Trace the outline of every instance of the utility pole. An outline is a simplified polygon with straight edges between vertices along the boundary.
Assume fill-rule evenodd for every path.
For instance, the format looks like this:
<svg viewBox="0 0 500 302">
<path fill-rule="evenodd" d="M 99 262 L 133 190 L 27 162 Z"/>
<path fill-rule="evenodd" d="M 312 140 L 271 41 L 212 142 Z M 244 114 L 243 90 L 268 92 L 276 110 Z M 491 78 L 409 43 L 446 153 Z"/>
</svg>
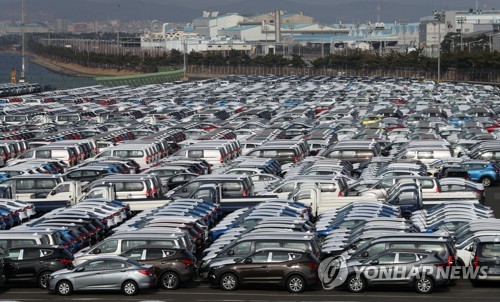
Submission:
<svg viewBox="0 0 500 302">
<path fill-rule="evenodd" d="M 434 10 L 434 17 L 436 21 L 437 19 L 438 25 L 438 69 L 437 82 L 440 83 L 441 77 L 441 22 L 444 18 L 444 11 L 442 11 Z"/>
<path fill-rule="evenodd" d="M 24 83 L 26 81 L 25 78 L 25 6 L 25 1 L 23 0 L 21 2 L 22 5 L 21 10 L 22 8 L 21 19 L 22 42 L 21 40 L 22 47 L 22 64 L 21 75 L 19 81 L 20 83 Z"/>
<path fill-rule="evenodd" d="M 461 16 L 457 18 L 457 22 L 461 25 L 460 28 L 460 36 L 461 52 L 465 51 L 464 50 L 463 39 L 463 23 L 465 22 L 466 18 L 467 17 Z"/>
</svg>

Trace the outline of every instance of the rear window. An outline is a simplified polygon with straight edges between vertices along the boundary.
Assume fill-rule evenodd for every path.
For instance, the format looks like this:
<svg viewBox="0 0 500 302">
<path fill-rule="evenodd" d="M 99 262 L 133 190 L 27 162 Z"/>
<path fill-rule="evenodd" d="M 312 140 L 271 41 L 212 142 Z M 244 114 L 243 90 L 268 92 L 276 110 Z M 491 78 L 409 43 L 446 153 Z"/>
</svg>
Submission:
<svg viewBox="0 0 500 302">
<path fill-rule="evenodd" d="M 57 181 L 54 179 L 39 179 L 35 180 L 31 179 L 28 179 L 24 180 L 17 180 L 16 183 L 16 190 L 20 192 L 23 191 L 28 191 L 26 190 L 32 191 L 37 189 L 44 190 L 51 190 L 57 185 Z"/>
<path fill-rule="evenodd" d="M 137 191 L 143 191 L 144 189 L 144 184 L 141 182 L 117 182 L 119 183 L 114 183 L 116 191 L 120 192 Z"/>
<path fill-rule="evenodd" d="M 188 155 L 189 158 L 200 158 L 204 157 L 204 154 L 203 150 L 189 150 L 187 155 Z"/>
</svg>

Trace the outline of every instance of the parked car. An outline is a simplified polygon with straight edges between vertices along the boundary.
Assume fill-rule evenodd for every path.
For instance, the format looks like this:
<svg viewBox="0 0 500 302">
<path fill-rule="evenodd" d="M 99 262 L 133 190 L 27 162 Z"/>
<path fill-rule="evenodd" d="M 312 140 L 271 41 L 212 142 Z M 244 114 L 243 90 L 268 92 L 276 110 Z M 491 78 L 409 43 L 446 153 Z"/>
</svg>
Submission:
<svg viewBox="0 0 500 302">
<path fill-rule="evenodd" d="M 75 291 L 92 291 L 101 290 L 120 291 L 127 296 L 132 296 L 138 294 L 139 290 L 154 287 L 156 284 L 156 278 L 153 267 L 149 265 L 144 265 L 136 261 L 117 256 L 106 256 L 90 260 L 72 269 L 65 269 L 59 270 L 51 274 L 48 280 L 48 288 L 50 292 L 55 292 L 60 295 L 65 296 L 70 295 Z"/>
<path fill-rule="evenodd" d="M 309 252 L 305 252 L 300 250 L 284 249 L 262 249 L 243 258 L 238 259 L 236 263 L 212 267 L 208 275 L 210 282 L 214 284 L 218 284 L 223 290 L 230 291 L 237 290 L 242 284 L 259 283 L 284 285 L 290 293 L 301 293 L 309 286 L 315 284 L 319 281 L 318 274 L 319 260 Z"/>
<path fill-rule="evenodd" d="M 40 288 L 46 289 L 48 279 L 51 273 L 66 268 L 72 268 L 73 255 L 64 248 L 46 245 L 37 245 L 35 246 L 19 246 L 5 250 L 3 256 L 5 277 L 8 282 L 19 281 L 37 283 Z"/>
<path fill-rule="evenodd" d="M 196 271 L 195 267 L 196 259 L 188 250 L 184 249 L 169 248 L 164 246 L 140 246 L 129 250 L 122 254 L 121 256 L 138 261 L 145 264 L 152 265 L 159 284 L 163 289 L 177 289 L 183 283 L 193 280 L 196 276 Z"/>
</svg>

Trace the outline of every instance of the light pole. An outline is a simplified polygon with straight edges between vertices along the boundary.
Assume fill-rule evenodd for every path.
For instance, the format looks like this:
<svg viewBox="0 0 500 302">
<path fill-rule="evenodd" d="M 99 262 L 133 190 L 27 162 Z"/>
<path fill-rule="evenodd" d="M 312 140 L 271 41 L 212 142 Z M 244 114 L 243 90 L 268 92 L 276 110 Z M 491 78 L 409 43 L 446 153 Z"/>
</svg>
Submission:
<svg viewBox="0 0 500 302">
<path fill-rule="evenodd" d="M 441 77 L 441 29 L 440 31 L 441 26 L 440 26 L 443 19 L 444 19 L 445 15 L 444 11 L 442 11 L 434 10 L 434 18 L 438 23 L 438 69 L 437 82 L 440 83 Z"/>
<path fill-rule="evenodd" d="M 462 53 L 464 51 L 463 44 L 463 23 L 465 22 L 466 18 L 467 17 L 462 16 L 457 18 L 457 22 L 461 25 L 460 28 L 460 39 L 461 49 Z"/>
<path fill-rule="evenodd" d="M 21 43 L 22 51 L 22 64 L 21 75 L 19 80 L 20 84 L 25 82 L 25 2 L 26 1 L 22 0 L 21 5 L 21 11 L 22 9 L 21 16 L 21 23 L 22 39 Z"/>
<path fill-rule="evenodd" d="M 324 41 L 322 40 L 323 36 L 323 30 L 325 26 L 323 24 L 319 25 L 319 26 L 321 30 L 321 38 L 320 36 L 321 42 L 321 55 L 323 59 L 324 57 Z"/>
</svg>

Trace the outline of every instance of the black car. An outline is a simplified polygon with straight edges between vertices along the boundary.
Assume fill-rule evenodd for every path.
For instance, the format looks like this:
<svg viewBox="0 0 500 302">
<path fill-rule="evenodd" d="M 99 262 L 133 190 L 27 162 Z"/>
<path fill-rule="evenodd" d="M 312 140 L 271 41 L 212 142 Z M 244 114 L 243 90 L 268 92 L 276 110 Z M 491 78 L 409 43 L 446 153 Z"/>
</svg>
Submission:
<svg viewBox="0 0 500 302">
<path fill-rule="evenodd" d="M 36 246 L 20 246 L 11 248 L 5 251 L 3 256 L 4 266 L 4 272 L 7 282 L 14 281 L 24 281 L 37 283 L 40 288 L 46 289 L 48 277 L 55 271 L 72 267 L 73 255 L 63 247 L 58 247 L 47 245 L 40 245 Z"/>
<path fill-rule="evenodd" d="M 159 285 L 168 290 L 173 289 L 177 289 L 181 283 L 192 281 L 196 276 L 195 264 L 196 259 L 188 250 L 181 248 L 173 248 L 162 246 L 139 246 L 125 252 L 121 256 L 138 261 L 145 264 L 153 265 L 154 269 Z"/>
<path fill-rule="evenodd" d="M 476 238 L 472 247 L 472 260 L 470 265 L 474 268 L 478 268 L 480 273 L 477 274 L 470 279 L 472 285 L 476 285 L 482 281 L 496 281 L 500 280 L 500 240 L 498 236 L 485 236 Z"/>
</svg>

